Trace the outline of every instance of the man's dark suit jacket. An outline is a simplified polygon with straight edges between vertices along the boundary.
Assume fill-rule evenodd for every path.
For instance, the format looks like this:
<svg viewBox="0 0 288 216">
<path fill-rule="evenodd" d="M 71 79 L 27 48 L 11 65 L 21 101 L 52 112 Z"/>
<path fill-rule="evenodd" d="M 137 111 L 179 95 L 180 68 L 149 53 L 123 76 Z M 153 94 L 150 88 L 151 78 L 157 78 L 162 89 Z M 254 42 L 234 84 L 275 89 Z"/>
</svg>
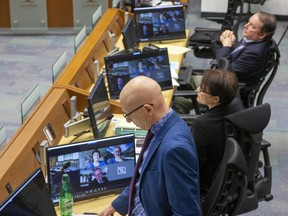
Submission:
<svg viewBox="0 0 288 216">
<path fill-rule="evenodd" d="M 230 105 L 226 106 L 219 105 L 209 110 L 195 119 L 193 122 L 192 129 L 194 138 L 198 153 L 199 161 L 200 185 L 201 199 L 205 198 L 206 195 L 212 183 L 213 177 L 215 173 L 219 166 L 222 159 L 225 147 L 224 119 L 224 116 L 230 114 L 237 112 L 244 109 L 242 102 L 239 98 L 235 98 Z"/>
<path fill-rule="evenodd" d="M 103 184 L 108 182 L 108 179 L 105 177 L 102 178 L 102 183 L 99 183 L 95 178 L 94 180 L 90 182 L 89 187 L 94 188 L 96 188 L 102 185 Z"/>
<path fill-rule="evenodd" d="M 260 78 L 262 74 L 265 69 L 265 65 L 267 54 L 270 44 L 270 40 L 264 40 L 260 41 L 248 42 L 246 46 L 242 49 L 232 54 L 233 50 L 241 44 L 243 39 L 234 47 L 223 47 L 217 50 L 217 58 L 228 58 L 231 63 L 231 70 L 234 71 L 238 78 L 239 82 L 245 83 L 247 85 L 241 91 L 241 97 L 243 101 L 246 101 L 247 96 L 249 91 L 256 83 Z"/>
<path fill-rule="evenodd" d="M 167 216 L 178 215 L 201 216 L 200 204 L 198 166 L 197 152 L 191 132 L 186 123 L 174 112 L 167 120 L 158 133 L 155 135 L 150 144 L 149 151 L 142 167 L 142 172 L 139 178 L 139 185 L 140 200 L 148 216 Z M 126 215 L 128 210 L 129 186 L 112 202 L 112 206 L 122 215 Z"/>
</svg>

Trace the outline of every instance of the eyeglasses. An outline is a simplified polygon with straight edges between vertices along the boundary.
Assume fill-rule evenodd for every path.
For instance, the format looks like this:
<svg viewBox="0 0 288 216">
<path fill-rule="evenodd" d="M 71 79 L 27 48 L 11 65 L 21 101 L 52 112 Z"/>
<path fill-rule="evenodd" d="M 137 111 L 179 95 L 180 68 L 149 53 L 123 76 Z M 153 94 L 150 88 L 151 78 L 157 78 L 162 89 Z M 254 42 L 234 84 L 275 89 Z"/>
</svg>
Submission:
<svg viewBox="0 0 288 216">
<path fill-rule="evenodd" d="M 212 94 L 204 90 L 200 87 L 199 88 L 198 92 L 201 93 L 205 93 L 211 95 L 212 95 Z"/>
<path fill-rule="evenodd" d="M 127 114 L 123 113 L 123 116 L 126 120 L 127 118 L 127 117 L 141 108 L 144 107 L 145 104 L 142 104 L 142 105 L 136 108 Z M 151 106 L 153 106 L 153 104 L 148 104 Z"/>
</svg>

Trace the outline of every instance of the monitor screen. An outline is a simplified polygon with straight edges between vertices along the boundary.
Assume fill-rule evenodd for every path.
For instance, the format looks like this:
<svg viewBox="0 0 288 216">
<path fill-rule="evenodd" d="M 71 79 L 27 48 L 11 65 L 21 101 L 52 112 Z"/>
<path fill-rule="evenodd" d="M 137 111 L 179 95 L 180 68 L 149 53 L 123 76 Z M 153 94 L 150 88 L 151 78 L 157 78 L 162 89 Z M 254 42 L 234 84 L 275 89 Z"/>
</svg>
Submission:
<svg viewBox="0 0 288 216">
<path fill-rule="evenodd" d="M 128 186 L 133 175 L 136 160 L 134 140 L 134 133 L 125 135 L 109 137 L 88 141 L 50 147 L 46 149 L 47 168 L 49 188 L 50 190 L 53 203 L 57 205 L 59 201 L 59 195 L 61 186 L 61 182 L 63 173 L 67 173 L 69 175 L 72 193 L 75 201 L 81 200 L 113 193 L 121 192 L 124 188 Z"/>
<path fill-rule="evenodd" d="M 174 5 L 170 6 L 148 7 L 135 8 L 134 11 L 135 22 L 137 30 L 138 40 L 141 42 L 159 41 L 177 39 L 186 38 L 186 32 L 184 12 L 183 5 Z"/>
<path fill-rule="evenodd" d="M 173 89 L 171 75 L 169 58 L 167 48 L 160 48 L 162 49 L 152 50 L 141 52 L 126 53 L 112 56 L 108 56 L 104 58 L 108 82 L 109 91 L 111 99 L 118 99 L 121 91 L 125 84 L 131 79 L 137 76 L 142 75 L 148 76 L 158 82 L 162 90 Z"/>
<path fill-rule="evenodd" d="M 134 24 L 133 18 L 131 17 L 129 17 L 122 30 L 123 40 L 123 44 L 126 51 L 131 51 L 129 50 L 137 49 L 138 47 L 138 40 L 136 28 Z"/>
<path fill-rule="evenodd" d="M 88 97 L 88 112 L 90 120 L 91 126 L 93 132 L 94 138 L 97 138 L 104 137 L 111 121 L 113 117 L 111 108 L 104 79 L 103 74 L 100 74 Z"/>
<path fill-rule="evenodd" d="M 41 169 L 39 168 L 17 189 L 9 196 L 7 200 L 4 201 L 0 207 L 0 215 L 3 216 L 40 216 L 38 215 L 47 216 L 57 216 L 53 205 L 51 201 L 51 197 L 48 189 Z"/>
</svg>

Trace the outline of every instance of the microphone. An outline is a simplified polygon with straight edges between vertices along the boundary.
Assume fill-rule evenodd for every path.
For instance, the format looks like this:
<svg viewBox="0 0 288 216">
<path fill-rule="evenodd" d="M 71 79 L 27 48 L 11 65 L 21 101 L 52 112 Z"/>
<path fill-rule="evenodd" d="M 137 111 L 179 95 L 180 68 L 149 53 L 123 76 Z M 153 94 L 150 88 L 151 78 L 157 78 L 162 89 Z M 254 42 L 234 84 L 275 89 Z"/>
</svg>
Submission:
<svg viewBox="0 0 288 216">
<path fill-rule="evenodd" d="M 95 128 L 95 127 L 91 127 L 89 130 L 85 130 L 81 132 L 74 135 L 76 137 L 71 141 L 70 142 L 70 143 L 82 135 L 86 133 L 91 132 L 91 130 Z M 112 119 L 114 116 L 112 113 L 111 115 L 110 115 L 104 119 L 100 122 L 96 124 L 96 128 L 98 126 L 103 123 Z"/>
<path fill-rule="evenodd" d="M 97 126 L 105 122 L 106 121 L 112 120 L 111 119 L 115 116 L 112 114 L 110 115 L 101 121 L 102 122 L 97 123 Z"/>
<path fill-rule="evenodd" d="M 71 165 L 71 162 L 69 161 L 63 164 L 61 169 L 54 177 L 55 180 L 58 176 L 60 174 Z"/>
</svg>

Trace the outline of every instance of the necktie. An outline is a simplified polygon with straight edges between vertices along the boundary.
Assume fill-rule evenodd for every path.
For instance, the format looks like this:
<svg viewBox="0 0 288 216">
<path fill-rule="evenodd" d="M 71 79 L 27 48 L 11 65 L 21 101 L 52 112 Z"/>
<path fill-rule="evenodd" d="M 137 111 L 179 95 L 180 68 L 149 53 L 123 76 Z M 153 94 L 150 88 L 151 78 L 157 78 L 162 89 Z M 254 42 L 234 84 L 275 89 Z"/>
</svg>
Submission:
<svg viewBox="0 0 288 216">
<path fill-rule="evenodd" d="M 232 54 L 233 54 L 244 48 L 247 44 L 247 39 L 245 38 L 244 37 L 240 45 L 235 48 L 231 53 Z"/>
<path fill-rule="evenodd" d="M 128 212 L 130 216 L 133 208 L 133 203 L 135 190 L 135 186 L 137 179 L 139 175 L 139 174 L 138 170 L 140 166 L 143 161 L 143 157 L 144 153 L 147 149 L 151 140 L 154 135 L 149 129 L 145 138 L 143 146 L 140 153 L 135 167 L 133 176 L 130 183 L 129 201 L 129 205 Z"/>
</svg>

